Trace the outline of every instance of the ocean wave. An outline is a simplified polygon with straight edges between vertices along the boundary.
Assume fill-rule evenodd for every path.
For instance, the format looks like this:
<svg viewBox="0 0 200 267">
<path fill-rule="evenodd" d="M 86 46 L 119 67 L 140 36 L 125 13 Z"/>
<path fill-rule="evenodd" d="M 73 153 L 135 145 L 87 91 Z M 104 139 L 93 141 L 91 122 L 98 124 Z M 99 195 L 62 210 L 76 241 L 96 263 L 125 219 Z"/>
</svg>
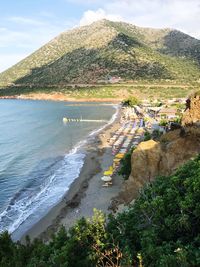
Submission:
<svg viewBox="0 0 200 267">
<path fill-rule="evenodd" d="M 19 230 L 18 237 L 19 239 L 32 225 L 36 223 L 54 206 L 61 200 L 68 190 L 71 184 L 79 175 L 84 163 L 85 153 L 83 147 L 89 142 L 91 137 L 93 137 L 115 121 L 119 112 L 119 106 L 113 105 L 116 111 L 108 122 L 100 128 L 91 132 L 87 138 L 81 141 L 68 153 L 63 158 L 58 160 L 54 159 L 54 163 L 45 165 L 41 163 L 41 167 L 36 169 L 35 171 L 30 174 L 34 178 L 27 186 L 16 193 L 9 201 L 9 203 L 5 210 L 0 215 L 0 232 L 7 230 L 11 233 Z"/>
<path fill-rule="evenodd" d="M 78 148 L 74 148 L 70 153 L 65 156 L 60 165 L 62 165 L 38 186 L 36 187 L 31 187 L 30 185 L 17 193 L 15 195 L 10 201 L 9 205 L 7 207 L 0 215 L 0 232 L 6 230 L 12 233 L 22 224 L 28 219 L 30 224 L 32 225 L 37 222 L 39 216 L 41 219 L 49 210 L 53 206 L 61 199 L 69 188 L 70 184 L 79 176 L 81 168 L 82 168 L 84 161 L 85 154 L 81 153 L 76 153 Z"/>
</svg>

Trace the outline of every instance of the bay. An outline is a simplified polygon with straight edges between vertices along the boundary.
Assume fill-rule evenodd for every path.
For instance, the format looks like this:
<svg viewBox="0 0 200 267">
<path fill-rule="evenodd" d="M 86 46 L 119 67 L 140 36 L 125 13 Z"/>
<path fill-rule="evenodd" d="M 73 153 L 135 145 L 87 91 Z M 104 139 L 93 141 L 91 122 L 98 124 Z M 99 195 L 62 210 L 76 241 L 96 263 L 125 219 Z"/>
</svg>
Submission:
<svg viewBox="0 0 200 267">
<path fill-rule="evenodd" d="M 75 122 L 63 123 L 63 117 L 76 118 L 81 118 L 89 120 L 104 120 L 109 121 L 116 111 L 115 106 L 99 103 L 78 103 L 43 101 L 20 100 L 0 100 L 0 231 L 8 230 L 11 233 L 20 228 L 20 235 L 45 215 L 63 196 L 67 191 L 73 180 L 77 178 L 83 165 L 85 156 L 84 149 L 84 145 L 89 141 L 88 136 L 105 125 L 105 122 Z M 20 227 L 23 223 L 25 227 Z"/>
</svg>

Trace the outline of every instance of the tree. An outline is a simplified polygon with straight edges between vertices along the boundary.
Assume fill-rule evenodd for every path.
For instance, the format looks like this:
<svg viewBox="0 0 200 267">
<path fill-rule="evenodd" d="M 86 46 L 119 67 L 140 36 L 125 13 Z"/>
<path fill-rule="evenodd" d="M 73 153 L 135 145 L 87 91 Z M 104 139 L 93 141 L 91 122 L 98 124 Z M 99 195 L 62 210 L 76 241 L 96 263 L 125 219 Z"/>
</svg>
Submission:
<svg viewBox="0 0 200 267">
<path fill-rule="evenodd" d="M 154 182 L 145 186 L 141 192 L 139 197 L 131 207 L 126 211 L 120 214 L 116 218 L 112 217 L 108 225 L 108 231 L 113 234 L 115 240 L 119 241 L 121 250 L 123 251 L 128 249 L 130 253 L 130 258 L 137 260 L 137 253 L 141 254 L 144 265 L 149 267 L 170 266 L 200 266 L 200 174 L 200 155 L 194 160 L 192 160 L 178 169 L 175 173 L 167 177 L 162 176 L 157 178 Z"/>
<path fill-rule="evenodd" d="M 150 133 L 151 132 L 146 131 L 144 134 L 144 141 L 147 141 L 151 139 L 152 137 Z"/>
<path fill-rule="evenodd" d="M 134 146 L 133 148 L 132 148 L 125 154 L 124 158 L 122 158 L 120 162 L 121 166 L 119 172 L 118 170 L 118 174 L 123 176 L 126 181 L 129 177 L 131 173 L 131 159 L 132 153 L 135 148 Z"/>
<path fill-rule="evenodd" d="M 126 99 L 122 102 L 123 106 L 127 106 L 132 107 L 136 105 L 140 105 L 141 103 L 136 97 L 132 96 L 133 97 L 130 97 Z"/>
<path fill-rule="evenodd" d="M 159 123 L 160 126 L 167 126 L 168 125 L 168 121 L 164 119 L 161 119 Z"/>
<path fill-rule="evenodd" d="M 31 243 L 28 239 L 26 245 L 13 242 L 8 232 L 0 233 L 0 266 L 5 267 L 89 267 L 97 266 L 100 267 L 108 266 L 119 267 L 125 266 L 129 267 L 134 266 L 155 267 L 174 267 L 178 266 L 185 267 L 196 267 L 200 266 L 200 154 L 199 156 L 180 167 L 175 173 L 169 176 L 161 176 L 156 178 L 154 182 L 147 184 L 140 192 L 139 196 L 132 205 L 128 206 L 124 211 L 115 215 L 110 215 L 106 224 L 106 219 L 102 212 L 94 210 L 94 215 L 91 220 L 83 218 L 80 220 L 68 231 L 63 226 L 58 233 L 54 235 L 52 239 L 49 243 L 45 243 L 41 240 L 36 239 Z"/>
</svg>

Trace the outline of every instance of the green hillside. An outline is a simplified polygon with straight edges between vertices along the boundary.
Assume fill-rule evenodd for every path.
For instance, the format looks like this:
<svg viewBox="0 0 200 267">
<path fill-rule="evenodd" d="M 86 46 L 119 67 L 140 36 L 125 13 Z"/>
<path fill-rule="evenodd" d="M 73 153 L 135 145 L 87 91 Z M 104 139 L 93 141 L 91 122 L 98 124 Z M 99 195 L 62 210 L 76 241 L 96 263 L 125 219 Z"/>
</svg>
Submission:
<svg viewBox="0 0 200 267">
<path fill-rule="evenodd" d="M 172 80 L 181 82 L 196 81 L 200 80 L 200 41 L 176 30 L 165 29 L 157 30 L 159 29 L 142 28 L 121 22 L 113 22 L 105 20 L 101 20 L 88 26 L 80 27 L 63 33 L 17 64 L 0 74 L 0 86 L 3 87 L 10 85 L 35 86 L 59 86 L 71 84 L 107 83 L 110 77 L 117 76 L 121 77 L 124 81 L 131 80 Z"/>
</svg>

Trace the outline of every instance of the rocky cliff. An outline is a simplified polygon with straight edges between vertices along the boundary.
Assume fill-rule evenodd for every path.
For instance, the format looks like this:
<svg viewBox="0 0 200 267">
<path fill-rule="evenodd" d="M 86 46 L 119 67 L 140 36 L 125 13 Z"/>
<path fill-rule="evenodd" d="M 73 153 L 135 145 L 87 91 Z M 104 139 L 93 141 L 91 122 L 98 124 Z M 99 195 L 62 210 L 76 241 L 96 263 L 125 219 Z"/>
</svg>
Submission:
<svg viewBox="0 0 200 267">
<path fill-rule="evenodd" d="M 131 161 L 132 165 L 131 170 L 131 174 L 129 178 L 125 183 L 123 191 L 120 195 L 119 200 L 120 203 L 128 203 L 137 197 L 140 188 L 141 188 L 147 183 L 152 181 L 156 176 L 163 175 L 169 175 L 174 172 L 177 168 L 195 156 L 200 153 L 200 124 L 199 126 L 200 118 L 200 96 L 196 93 L 187 102 L 187 108 L 185 113 L 183 117 L 183 123 L 184 127 L 164 134 L 158 143 L 152 140 L 145 142 L 140 143 L 137 148 L 132 155 Z"/>
<path fill-rule="evenodd" d="M 200 91 L 198 92 L 196 92 L 192 97 L 187 100 L 187 105 L 186 110 L 183 116 L 182 120 L 182 124 L 185 126 L 193 125 L 200 126 Z"/>
</svg>

